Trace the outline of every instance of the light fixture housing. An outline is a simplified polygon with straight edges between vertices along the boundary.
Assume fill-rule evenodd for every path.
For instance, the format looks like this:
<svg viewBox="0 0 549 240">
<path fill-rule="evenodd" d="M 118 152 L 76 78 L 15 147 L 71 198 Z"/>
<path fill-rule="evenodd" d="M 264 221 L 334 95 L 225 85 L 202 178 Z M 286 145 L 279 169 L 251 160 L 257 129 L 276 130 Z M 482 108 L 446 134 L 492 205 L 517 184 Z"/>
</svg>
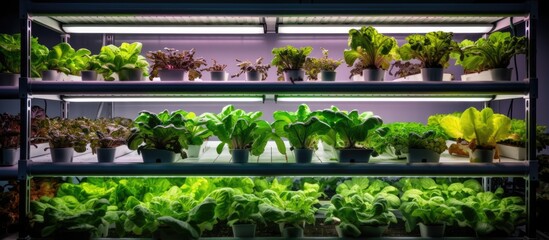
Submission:
<svg viewBox="0 0 549 240">
<path fill-rule="evenodd" d="M 62 26 L 62 29 L 67 33 L 94 33 L 117 34 L 264 34 L 264 29 L 263 25 L 149 25 L 106 25 L 84 24 L 67 24 Z"/>
<path fill-rule="evenodd" d="M 67 102 L 263 102 L 265 98 L 261 97 L 141 97 L 137 96 L 125 97 L 102 97 L 80 96 L 65 96 L 60 99 Z"/>
<path fill-rule="evenodd" d="M 407 96 L 409 97 L 290 97 L 278 96 L 275 101 L 282 102 L 486 102 L 494 100 L 494 97 L 483 96 L 475 97 L 413 97 Z"/>
<path fill-rule="evenodd" d="M 443 31 L 457 33 L 488 33 L 495 27 L 491 24 L 451 24 L 446 25 L 436 24 L 413 24 L 409 25 L 405 24 L 397 24 L 395 25 L 373 25 L 378 32 L 386 34 L 397 34 L 420 33 L 426 33 L 434 31 Z M 278 33 L 283 34 L 348 34 L 350 29 L 359 29 L 363 26 L 353 25 L 321 25 L 323 24 L 316 25 L 287 25 L 281 24 L 278 28 Z"/>
</svg>

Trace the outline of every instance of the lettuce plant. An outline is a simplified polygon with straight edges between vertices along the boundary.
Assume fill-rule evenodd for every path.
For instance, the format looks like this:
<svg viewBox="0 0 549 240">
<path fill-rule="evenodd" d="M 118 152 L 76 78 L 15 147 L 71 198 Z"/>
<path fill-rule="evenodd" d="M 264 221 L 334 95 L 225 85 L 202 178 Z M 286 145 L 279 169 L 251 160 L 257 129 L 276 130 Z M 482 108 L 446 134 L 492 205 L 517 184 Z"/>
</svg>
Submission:
<svg viewBox="0 0 549 240">
<path fill-rule="evenodd" d="M 365 144 L 371 135 L 376 135 L 385 136 L 389 129 L 382 127 L 383 122 L 381 118 L 371 112 L 365 112 L 360 114 L 355 110 L 352 111 L 347 113 L 341 111 L 335 112 L 335 116 L 336 120 L 334 125 L 332 127 L 337 134 L 338 142 L 338 147 L 342 149 L 347 149 L 366 148 Z"/>
<path fill-rule="evenodd" d="M 277 72 L 280 80 L 283 71 L 290 70 L 297 70 L 302 69 L 305 63 L 307 56 L 312 52 L 313 48 L 309 46 L 298 48 L 288 45 L 289 46 L 279 48 L 275 48 L 271 51 L 274 56 L 271 62 L 271 65 L 277 67 Z"/>
<path fill-rule="evenodd" d="M 20 66 L 21 62 L 20 58 L 21 54 L 21 50 L 20 46 L 21 40 L 20 34 L 15 34 L 11 35 L 7 34 L 0 34 L 0 72 L 13 73 L 17 74 L 20 73 Z M 40 77 L 40 71 L 45 70 L 44 60 L 47 56 L 50 50 L 45 46 L 38 43 L 38 38 L 32 37 L 31 40 L 31 73 L 32 77 Z"/>
<path fill-rule="evenodd" d="M 231 226 L 235 224 L 256 224 L 260 223 L 265 224 L 265 221 L 259 211 L 259 205 L 263 201 L 254 194 L 243 194 L 232 188 L 219 188 L 211 193 L 209 196 L 216 199 L 216 210 L 215 208 L 216 217 L 221 220 L 226 220 L 228 225 Z"/>
<path fill-rule="evenodd" d="M 318 203 L 317 195 L 315 191 L 308 191 L 308 188 L 316 189 L 318 192 L 319 186 L 316 184 L 306 185 L 305 190 L 293 191 L 284 191 L 279 194 L 271 190 L 266 190 L 261 193 L 264 202 L 259 205 L 260 214 L 265 218 L 266 221 L 270 221 L 281 224 L 288 225 L 298 228 L 303 228 L 306 223 L 311 224 L 315 222 L 315 215 L 317 208 L 313 206 Z"/>
<path fill-rule="evenodd" d="M 328 57 L 328 50 L 324 48 L 321 48 L 323 56 L 320 58 L 307 58 L 304 64 L 303 68 L 306 72 L 306 73 L 311 80 L 317 80 L 318 78 L 318 74 L 322 71 L 335 71 L 343 61 L 344 60 L 336 60 Z"/>
<path fill-rule="evenodd" d="M 456 59 L 456 65 L 461 65 L 467 73 L 474 72 L 478 72 L 490 69 L 501 68 L 507 68 L 510 63 L 510 59 L 514 56 L 520 54 L 526 54 L 527 50 L 527 41 L 526 37 L 517 37 L 513 36 L 508 32 L 494 32 L 487 38 L 480 38 L 475 42 L 465 39 L 458 45 L 462 50 L 452 53 L 451 57 Z"/>
<path fill-rule="evenodd" d="M 11 115 L 6 113 L 0 114 L 0 149 L 17 149 L 20 145 L 19 137 L 20 135 L 20 115 Z"/>
<path fill-rule="evenodd" d="M 510 134 L 508 138 L 504 140 L 497 142 L 499 143 L 511 145 L 521 147 L 525 147 L 527 142 L 526 121 L 521 119 L 511 119 L 511 125 Z M 539 152 L 544 150 L 549 144 L 549 137 L 546 133 L 547 126 L 541 125 L 536 125 L 536 150 Z"/>
<path fill-rule="evenodd" d="M 359 237 L 362 233 L 359 228 L 362 226 L 385 226 L 397 222 L 396 216 L 390 211 L 391 209 L 388 202 L 383 196 L 379 195 L 373 196 L 368 193 L 360 194 L 355 193 L 344 197 L 338 193 L 331 198 L 330 205 L 327 210 L 325 223 L 337 223 L 345 236 Z"/>
<path fill-rule="evenodd" d="M 449 64 L 449 56 L 452 51 L 457 51 L 459 48 L 458 44 L 452 40 L 453 33 L 449 32 L 437 31 L 427 33 L 424 35 L 414 34 L 407 37 L 406 38 L 407 43 L 402 46 L 398 49 L 398 53 L 403 60 L 418 59 L 421 63 L 423 68 L 446 68 Z"/>
<path fill-rule="evenodd" d="M 194 56 L 195 52 L 194 48 L 189 50 L 180 51 L 173 48 L 164 48 L 164 50 L 151 51 L 147 53 L 147 58 L 152 61 L 152 65 L 149 79 L 151 80 L 158 75 L 159 70 L 168 70 L 175 69 L 184 70 L 189 73 L 189 80 L 193 80 L 202 76 L 202 75 L 199 69 L 202 65 L 206 66 L 207 64 L 204 58 L 200 57 L 196 58 Z"/>
<path fill-rule="evenodd" d="M 348 66 L 353 66 L 357 59 L 362 63 L 363 69 L 381 69 L 386 70 L 389 68 L 391 61 L 396 57 L 398 45 L 395 38 L 386 36 L 378 32 L 374 27 L 368 26 L 369 27 L 364 26 L 360 29 L 353 29 L 349 30 L 349 36 L 348 45 L 350 49 L 344 50 L 344 59 Z"/>
<path fill-rule="evenodd" d="M 261 58 L 256 59 L 255 63 L 250 62 L 252 61 L 247 60 L 243 61 L 238 59 L 235 60 L 239 63 L 236 65 L 240 68 L 240 72 L 234 75 L 231 75 L 231 78 L 239 77 L 240 75 L 245 73 L 246 72 L 250 72 L 255 71 L 259 72 L 260 75 L 261 73 L 261 80 L 263 81 L 267 79 L 268 75 L 268 71 L 271 67 L 270 64 L 262 64 L 263 58 L 264 57 L 259 57 Z"/>
<path fill-rule="evenodd" d="M 42 140 L 47 140 L 49 144 L 49 148 L 73 148 L 77 152 L 86 152 L 86 147 L 89 142 L 90 126 L 90 120 L 85 118 L 69 119 L 54 118 L 52 119 L 47 119 L 43 122 L 47 125 L 47 134 Z"/>
<path fill-rule="evenodd" d="M 188 120 L 185 117 L 186 112 L 176 111 L 170 113 L 166 110 L 158 114 L 156 114 L 146 111 L 142 111 L 134 121 L 134 128 L 131 129 L 131 133 L 127 140 L 129 149 L 138 150 L 138 154 L 142 149 L 158 149 L 171 151 L 186 156 L 184 151 L 188 146 L 186 139 L 189 133 L 189 132 L 185 125 Z"/>
<path fill-rule="evenodd" d="M 510 235 L 514 232 L 516 227 L 526 222 L 526 208 L 521 197 L 513 196 L 507 197 L 503 197 L 504 190 L 500 187 L 494 192 L 482 192 L 470 197 L 464 198 L 461 202 L 461 211 L 456 212 L 456 218 L 459 222 L 460 226 L 468 226 L 475 230 L 480 237 L 491 233 L 497 230 L 502 231 L 509 235 Z"/>
<path fill-rule="evenodd" d="M 453 199 L 446 199 L 443 197 L 434 195 L 429 192 L 425 193 L 418 189 L 411 189 L 405 192 L 404 192 L 401 198 L 402 203 L 399 209 L 405 220 L 405 227 L 407 232 L 411 232 L 415 228 L 418 223 L 422 223 L 426 225 L 440 225 L 438 224 L 452 225 L 455 217 L 454 214 L 459 208 L 451 203 Z"/>
<path fill-rule="evenodd" d="M 446 139 L 440 136 L 436 131 L 430 130 L 420 134 L 413 132 L 409 134 L 408 143 L 408 148 L 421 149 L 426 149 L 440 154 L 447 149 Z"/>
<path fill-rule="evenodd" d="M 277 136 L 286 137 L 289 141 L 292 149 L 316 149 L 318 140 L 322 135 L 327 133 L 331 127 L 314 115 L 306 104 L 301 104 L 296 112 L 280 111 L 276 111 L 272 114 L 275 121 L 271 124 Z"/>
<path fill-rule="evenodd" d="M 141 69 L 143 72 L 143 76 L 148 76 L 148 69 L 149 65 L 144 56 L 140 55 L 142 48 L 142 43 L 138 42 L 130 43 L 123 42 L 120 47 L 114 45 L 110 45 L 104 46 L 101 49 L 98 57 L 102 63 L 103 75 L 106 80 L 113 80 L 112 74 L 117 73 L 124 69 Z"/>
<path fill-rule="evenodd" d="M 486 108 L 479 112 L 474 106 L 465 110 L 461 116 L 460 121 L 464 139 L 470 142 L 470 147 L 473 151 L 477 148 L 484 149 L 494 149 L 497 142 L 505 139 L 509 136 L 509 132 L 511 127 L 511 120 L 506 116 L 502 114 L 495 114 L 491 108 Z"/>
<path fill-rule="evenodd" d="M 247 113 L 243 110 L 239 109 L 235 109 L 233 105 L 228 105 L 222 109 L 221 113 L 217 114 L 204 114 L 203 116 L 208 120 L 206 126 L 211 132 L 221 140 L 221 143 L 216 148 L 218 155 L 222 152 L 225 145 L 228 145 L 229 149 L 249 149 L 252 155 L 257 156 L 261 155 L 264 151 L 266 145 L 271 138 L 276 142 L 278 150 L 284 155 L 286 152 L 285 145 L 278 135 L 273 134 L 271 126 L 265 120 L 261 120 L 262 112 L 251 112 Z"/>
<path fill-rule="evenodd" d="M 53 46 L 45 60 L 45 66 L 47 70 L 56 70 L 62 72 L 66 74 L 79 75 L 79 72 L 85 68 L 85 58 L 92 53 L 87 49 L 83 48 L 76 50 L 72 48 L 70 44 L 66 43 L 60 43 L 54 46 Z"/>
<path fill-rule="evenodd" d="M 123 118 L 107 119 L 101 118 L 103 119 L 94 120 L 90 126 L 91 130 L 94 134 L 90 137 L 90 146 L 92 149 L 92 153 L 95 154 L 98 148 L 115 148 L 122 145 L 126 144 L 127 139 L 130 134 L 130 128 L 132 124 L 132 120 Z"/>
</svg>

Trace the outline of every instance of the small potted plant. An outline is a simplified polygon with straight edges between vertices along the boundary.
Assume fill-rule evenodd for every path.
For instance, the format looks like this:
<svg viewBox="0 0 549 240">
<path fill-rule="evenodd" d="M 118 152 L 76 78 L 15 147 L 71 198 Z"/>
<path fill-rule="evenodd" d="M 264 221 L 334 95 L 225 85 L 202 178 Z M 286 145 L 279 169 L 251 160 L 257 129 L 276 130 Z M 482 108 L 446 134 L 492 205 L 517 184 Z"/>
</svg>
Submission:
<svg viewBox="0 0 549 240">
<path fill-rule="evenodd" d="M 251 238 L 255 237 L 256 224 L 260 223 L 265 225 L 265 221 L 259 211 L 259 204 L 264 201 L 254 194 L 245 194 L 238 192 L 233 188 L 225 187 L 213 191 L 209 196 L 215 199 L 217 204 L 216 209 L 216 217 L 220 220 L 227 221 L 227 224 L 232 227 L 234 238 Z"/>
<path fill-rule="evenodd" d="M 246 80 L 249 81 L 260 81 L 258 80 L 264 81 L 267 79 L 268 75 L 268 70 L 272 67 L 268 64 L 262 64 L 263 58 L 261 57 L 257 59 L 256 59 L 255 63 L 252 63 L 252 62 L 248 60 L 242 61 L 238 59 L 235 60 L 239 63 L 236 65 L 240 68 L 240 72 L 236 74 L 231 76 L 232 78 L 239 77 L 241 74 L 246 73 Z"/>
<path fill-rule="evenodd" d="M 20 133 L 20 115 L 15 116 L 5 113 L 0 116 L 0 166 L 11 166 L 16 164 L 20 157 L 20 153 L 19 149 L 20 143 L 19 139 Z"/>
<path fill-rule="evenodd" d="M 42 71 L 42 81 L 56 81 L 63 80 L 61 73 L 68 75 L 79 75 L 84 66 L 84 56 L 90 55 L 92 53 L 87 49 L 82 48 L 77 50 L 72 48 L 70 44 L 66 43 L 60 43 L 52 47 L 52 48 L 45 60 L 45 66 L 47 70 Z"/>
<path fill-rule="evenodd" d="M 412 78 L 419 75 L 420 77 L 421 69 L 421 64 L 415 63 L 411 63 L 410 61 L 406 61 L 404 62 L 400 60 L 394 62 L 391 66 L 389 70 L 389 74 L 390 76 L 394 76 L 398 79 L 394 79 L 394 81 L 406 80 L 411 79 L 416 80 Z M 398 69 L 393 75 L 392 70 L 392 69 L 396 67 Z"/>
<path fill-rule="evenodd" d="M 507 81 L 511 80 L 512 69 L 508 68 L 511 58 L 519 54 L 526 54 L 527 50 L 527 42 L 526 37 L 519 37 L 513 36 L 508 32 L 495 32 L 490 34 L 488 38 L 481 38 L 474 42 L 466 39 L 459 44 L 460 50 L 452 53 L 451 57 L 456 59 L 456 65 L 460 65 L 464 68 L 464 72 L 474 74 L 462 75 L 462 81 L 470 80 L 494 80 Z"/>
<path fill-rule="evenodd" d="M 407 154 L 408 163 L 429 162 L 439 162 L 440 158 L 440 154 L 447 149 L 446 139 L 435 131 L 431 130 L 420 134 L 413 132 L 409 134 L 408 143 L 408 156 Z"/>
<path fill-rule="evenodd" d="M 306 72 L 307 75 L 310 80 L 318 80 L 319 73 L 321 81 L 335 81 L 336 75 L 335 69 L 344 61 L 340 60 L 335 60 L 328 57 L 328 50 L 323 48 L 322 48 L 323 58 L 307 58 L 303 68 Z"/>
<path fill-rule="evenodd" d="M 8 35 L 10 34 L 0 34 L 0 86 L 17 86 L 19 81 L 21 61 L 20 60 L 21 53 L 20 46 L 20 34 Z"/>
<path fill-rule="evenodd" d="M 147 58 L 152 61 L 152 65 L 149 79 L 151 80 L 155 77 L 160 77 L 160 81 L 183 81 L 186 74 L 188 75 L 188 80 L 193 80 L 201 77 L 201 73 L 199 69 L 202 65 L 207 66 L 205 59 L 201 57 L 195 59 L 195 50 L 193 49 L 181 51 L 171 48 L 163 48 L 165 49 L 147 53 Z"/>
<path fill-rule="evenodd" d="M 271 65 L 277 67 L 278 80 L 284 79 L 286 81 L 304 81 L 305 77 L 305 72 L 303 69 L 307 56 L 312 52 L 313 48 L 309 46 L 298 48 L 288 45 L 288 46 L 279 48 L 275 48 L 271 51 L 274 56 L 273 60 L 271 61 Z M 281 77 L 283 73 L 284 77 Z"/>
<path fill-rule="evenodd" d="M 216 60 L 214 59 L 212 59 L 213 63 L 213 65 L 207 68 L 201 70 L 204 71 L 209 71 L 211 75 L 211 80 L 214 81 L 226 81 L 228 78 L 228 74 L 225 70 L 225 68 L 228 66 L 225 64 L 218 64 Z"/>
<path fill-rule="evenodd" d="M 280 111 L 275 111 L 273 114 L 274 121 L 272 125 L 276 135 L 287 138 L 289 140 L 291 147 L 290 149 L 294 151 L 295 159 L 296 163 L 311 163 L 313 154 L 317 147 L 319 138 L 330 130 L 330 126 L 312 113 L 306 104 L 301 104 L 296 112 Z"/>
<path fill-rule="evenodd" d="M 285 147 L 281 139 L 272 132 L 272 129 L 268 122 L 260 119 L 262 112 L 251 112 L 247 113 L 239 109 L 235 109 L 233 105 L 228 105 L 218 114 L 207 114 L 203 115 L 208 119 L 206 126 L 213 134 L 219 138 L 221 142 L 216 149 L 218 154 L 221 154 L 225 145 L 227 144 L 232 155 L 232 163 L 247 163 L 250 154 L 256 156 L 260 156 L 264 151 L 266 145 L 270 139 L 274 139 L 280 152 L 285 155 Z"/>
<path fill-rule="evenodd" d="M 119 47 L 112 45 L 103 46 L 101 49 L 98 57 L 102 64 L 104 79 L 110 81 L 115 80 L 114 73 L 118 74 L 118 80 L 123 81 L 141 81 L 144 77 L 148 76 L 148 67 L 149 65 L 144 56 L 140 55 L 142 48 L 142 43 L 138 42 L 130 43 L 123 42 Z"/>
<path fill-rule="evenodd" d="M 511 125 L 510 134 L 508 138 L 504 140 L 498 142 L 497 147 L 500 156 L 508 157 L 513 159 L 522 160 L 526 160 L 526 141 L 527 143 L 526 121 L 519 119 L 511 119 Z M 549 143 L 549 137 L 546 133 L 547 126 L 537 125 L 536 130 L 536 150 L 539 152 L 543 151 Z"/>
<path fill-rule="evenodd" d="M 119 118 L 113 119 L 99 119 L 94 121 L 92 125 L 92 130 L 95 134 L 90 137 L 90 146 L 92 150 L 92 154 L 97 154 L 98 162 L 114 162 L 116 148 L 120 146 L 125 145 L 130 132 L 129 128 L 131 127 L 132 123 L 131 119 Z"/>
<path fill-rule="evenodd" d="M 83 65 L 82 69 L 80 72 L 82 80 L 83 81 L 96 81 L 98 76 L 98 73 L 101 73 L 102 69 L 102 64 L 99 59 L 98 55 L 84 55 L 83 57 L 82 55 Z"/>
<path fill-rule="evenodd" d="M 460 121 L 464 139 L 469 142 L 469 147 L 471 151 L 469 154 L 470 158 L 470 162 L 492 162 L 494 157 L 494 150 L 496 147 L 497 142 L 506 139 L 509 135 L 511 124 L 511 120 L 506 116 L 502 114 L 495 114 L 491 108 L 486 108 L 480 111 L 473 107 L 471 107 L 464 111 L 461 116 Z"/>
<path fill-rule="evenodd" d="M 388 202 L 383 194 L 378 194 L 374 197 L 369 193 L 358 194 L 356 193 L 348 196 L 337 194 L 333 196 L 327 209 L 325 223 L 337 223 L 336 230 L 339 237 L 381 237 L 384 232 L 388 229 L 390 223 L 397 223 L 396 217 L 392 211 Z M 393 197 L 399 198 L 390 193 Z"/>
<path fill-rule="evenodd" d="M 187 153 L 187 157 L 192 158 L 198 158 L 200 154 L 201 147 L 205 142 L 212 134 L 210 130 L 205 127 L 206 121 L 203 116 L 198 117 L 194 112 L 188 112 L 181 110 L 177 110 L 186 118 L 185 126 L 189 133 L 185 138 L 188 146 Z"/>
<path fill-rule="evenodd" d="M 339 162 L 358 162 L 367 163 L 374 150 L 367 147 L 367 140 L 373 135 L 377 135 L 384 136 L 389 129 L 382 127 L 383 121 L 379 116 L 375 116 L 372 112 L 365 112 L 360 114 L 355 110 L 349 112 L 338 111 L 336 112 L 324 111 L 323 114 L 333 114 L 335 119 L 334 124 L 330 127 L 337 133 L 338 144 L 335 146 L 339 149 L 338 156 Z"/>
<path fill-rule="evenodd" d="M 354 29 L 349 30 L 349 37 L 348 46 L 351 48 L 344 51 L 344 57 L 345 61 L 349 67 L 354 65 L 357 60 L 360 61 L 363 68 L 364 81 L 382 81 L 384 76 L 385 71 L 389 68 L 391 62 L 396 56 L 398 45 L 395 39 L 384 35 L 378 32 L 374 27 L 369 26 L 365 26 L 358 30 Z"/>
<path fill-rule="evenodd" d="M 47 120 L 48 132 L 46 138 L 50 146 L 44 150 L 50 150 L 52 162 L 73 162 L 73 155 L 75 151 L 79 153 L 85 152 L 89 139 L 88 135 L 89 133 L 89 120 L 84 118 L 72 119 L 67 119 L 56 118 Z"/>
<path fill-rule="evenodd" d="M 448 67 L 449 63 L 449 57 L 450 53 L 459 49 L 458 44 L 453 39 L 453 33 L 449 32 L 437 31 L 427 33 L 424 35 L 414 34 L 407 37 L 406 38 L 407 43 L 402 46 L 398 49 L 398 53 L 402 60 L 418 59 L 421 62 L 422 66 L 421 72 L 423 81 L 442 81 L 443 77 L 443 69 Z"/>
<path fill-rule="evenodd" d="M 283 238 L 303 238 L 305 224 L 313 224 L 315 221 L 315 214 L 317 209 L 314 205 L 318 203 L 317 197 L 309 195 L 304 190 L 294 191 L 285 191 L 279 194 L 271 190 L 264 190 L 262 193 L 264 203 L 259 204 L 259 211 L 266 221 L 274 222 L 279 224 L 280 231 Z"/>
<path fill-rule="evenodd" d="M 183 140 L 189 133 L 185 126 L 185 122 L 187 121 L 181 113 L 177 111 L 170 113 L 166 110 L 157 114 L 146 111 L 142 111 L 134 121 L 134 128 L 131 129 L 131 133 L 127 141 L 129 149 L 133 150 L 137 150 L 139 154 L 142 154 L 144 163 L 167 163 L 174 162 L 176 154 L 180 154 L 184 159 L 187 153 L 183 150 L 187 148 L 187 142 Z"/>
</svg>

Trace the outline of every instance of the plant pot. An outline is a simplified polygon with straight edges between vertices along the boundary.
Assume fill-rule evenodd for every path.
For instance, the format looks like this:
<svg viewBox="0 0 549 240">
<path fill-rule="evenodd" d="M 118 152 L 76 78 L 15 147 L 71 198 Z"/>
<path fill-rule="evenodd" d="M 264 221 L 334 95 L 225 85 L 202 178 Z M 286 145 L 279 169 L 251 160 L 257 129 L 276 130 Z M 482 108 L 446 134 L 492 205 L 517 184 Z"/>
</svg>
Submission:
<svg viewBox="0 0 549 240">
<path fill-rule="evenodd" d="M 174 162 L 175 158 L 175 153 L 171 151 L 167 150 L 159 149 L 142 149 L 141 152 L 143 159 L 144 163 L 170 163 Z"/>
<path fill-rule="evenodd" d="M 81 70 L 81 75 L 82 81 L 97 81 L 97 71 L 93 70 L 83 70 L 82 72 Z"/>
<path fill-rule="evenodd" d="M 161 81 L 184 81 L 184 78 L 186 71 L 182 69 L 161 69 L 163 70 L 159 70 L 158 74 Z"/>
<path fill-rule="evenodd" d="M 426 225 L 422 223 L 419 223 L 421 237 L 428 238 L 439 238 L 444 237 L 445 228 L 445 224 L 438 224 L 430 225 Z"/>
<path fill-rule="evenodd" d="M 311 163 L 313 154 L 313 150 L 311 149 L 294 149 L 295 161 L 297 163 Z"/>
<path fill-rule="evenodd" d="M 73 160 L 74 150 L 71 146 L 70 148 L 51 148 L 50 151 L 52 159 L 52 162 L 56 162 L 63 163 L 72 162 Z"/>
<path fill-rule="evenodd" d="M 247 71 L 246 74 L 246 80 L 249 81 L 261 81 L 262 79 L 262 74 L 260 72 L 256 71 Z"/>
<path fill-rule="evenodd" d="M 11 166 L 16 165 L 18 161 L 20 158 L 20 150 L 18 149 L 0 149 L 0 166 Z"/>
<path fill-rule="evenodd" d="M 422 80 L 425 81 L 442 81 L 443 79 L 443 68 L 422 68 L 421 70 Z"/>
<path fill-rule="evenodd" d="M 118 72 L 118 76 L 120 81 L 141 81 L 143 78 L 143 73 L 141 69 L 133 68 L 135 69 L 123 69 Z"/>
<path fill-rule="evenodd" d="M 284 226 L 283 228 L 282 226 L 281 234 L 283 238 L 303 238 L 304 236 L 304 230 L 301 228 L 296 227 L 292 226 Z"/>
<path fill-rule="evenodd" d="M 209 73 L 211 74 L 211 80 L 214 81 L 227 81 L 228 79 L 228 73 L 224 71 L 213 71 Z"/>
<path fill-rule="evenodd" d="M 320 73 L 320 77 L 321 81 L 335 81 L 336 77 L 336 72 L 334 71 L 321 71 Z"/>
<path fill-rule="evenodd" d="M 232 162 L 235 163 L 248 163 L 249 155 L 249 150 L 247 149 L 233 149 L 231 150 L 232 158 Z"/>
<path fill-rule="evenodd" d="M 109 163 L 114 162 L 116 150 L 116 148 L 97 148 L 97 154 L 98 162 L 103 163 Z"/>
<path fill-rule="evenodd" d="M 364 81 L 383 81 L 384 76 L 385 72 L 383 69 L 364 69 L 363 71 L 363 75 Z"/>
<path fill-rule="evenodd" d="M 408 163 L 438 163 L 440 160 L 440 154 L 437 153 L 433 151 L 426 149 L 421 149 L 409 148 L 408 151 L 407 158 Z"/>
<path fill-rule="evenodd" d="M 518 160 L 525 160 L 526 158 L 526 148 L 522 147 L 513 146 L 504 144 L 497 144 L 498 152 L 500 156 L 506 157 Z"/>
<path fill-rule="evenodd" d="M 361 237 L 381 237 L 386 230 L 388 229 L 389 225 L 373 226 L 363 225 L 365 226 L 360 226 L 358 227 L 361 232 Z"/>
<path fill-rule="evenodd" d="M 201 145 L 188 145 L 188 149 L 186 150 L 187 154 L 187 157 L 192 158 L 198 158 L 200 153 Z"/>
<path fill-rule="evenodd" d="M 56 70 L 45 70 L 43 71 L 42 72 L 42 81 L 60 81 L 61 79 L 61 73 Z"/>
<path fill-rule="evenodd" d="M 293 82 L 298 81 L 304 81 L 305 77 L 305 71 L 301 69 L 297 69 L 297 70 L 283 70 L 285 81 L 289 81 Z"/>
<path fill-rule="evenodd" d="M 339 149 L 338 156 L 338 158 L 339 162 L 348 163 L 368 163 L 373 150 L 369 149 Z"/>
<path fill-rule="evenodd" d="M 493 81 L 510 81 L 511 79 L 512 73 L 512 69 L 506 68 L 495 68 L 497 69 L 492 69 L 488 70 Z"/>
<path fill-rule="evenodd" d="M 493 163 L 494 151 L 493 149 L 480 149 L 476 148 L 470 155 L 470 162 L 473 163 Z"/>
<path fill-rule="evenodd" d="M 232 227 L 233 232 L 233 236 L 236 238 L 255 238 L 256 224 L 234 224 Z"/>
<path fill-rule="evenodd" d="M 5 73 L 0 73 L 0 86 L 18 86 L 20 75 L 21 74 Z"/>
</svg>

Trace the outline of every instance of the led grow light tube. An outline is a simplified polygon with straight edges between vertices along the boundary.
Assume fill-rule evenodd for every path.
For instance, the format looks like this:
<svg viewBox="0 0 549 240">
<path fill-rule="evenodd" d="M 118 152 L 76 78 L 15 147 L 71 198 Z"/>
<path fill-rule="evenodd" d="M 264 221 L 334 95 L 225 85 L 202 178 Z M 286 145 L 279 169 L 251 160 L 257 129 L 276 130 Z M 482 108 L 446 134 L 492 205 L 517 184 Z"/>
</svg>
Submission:
<svg viewBox="0 0 549 240">
<path fill-rule="evenodd" d="M 495 98 L 489 97 L 321 97 L 288 97 L 278 96 L 277 99 L 278 102 L 485 102 L 493 100 Z"/>
<path fill-rule="evenodd" d="M 151 26 L 135 25 L 90 25 L 69 24 L 61 26 L 66 33 L 90 33 L 123 34 L 264 34 L 264 29 L 262 25 L 198 25 L 188 26 L 152 25 Z"/>
<path fill-rule="evenodd" d="M 68 102 L 263 102 L 263 97 L 86 97 L 72 97 L 63 97 L 62 100 Z"/>
<path fill-rule="evenodd" d="M 435 31 L 443 31 L 457 33 L 489 33 L 493 28 L 492 24 L 472 25 L 415 25 L 384 25 L 374 26 L 378 32 L 383 33 L 397 34 L 416 33 L 425 33 Z M 350 29 L 359 29 L 363 26 L 339 25 L 287 25 L 281 24 L 278 28 L 278 33 L 285 34 L 348 34 Z"/>
</svg>

